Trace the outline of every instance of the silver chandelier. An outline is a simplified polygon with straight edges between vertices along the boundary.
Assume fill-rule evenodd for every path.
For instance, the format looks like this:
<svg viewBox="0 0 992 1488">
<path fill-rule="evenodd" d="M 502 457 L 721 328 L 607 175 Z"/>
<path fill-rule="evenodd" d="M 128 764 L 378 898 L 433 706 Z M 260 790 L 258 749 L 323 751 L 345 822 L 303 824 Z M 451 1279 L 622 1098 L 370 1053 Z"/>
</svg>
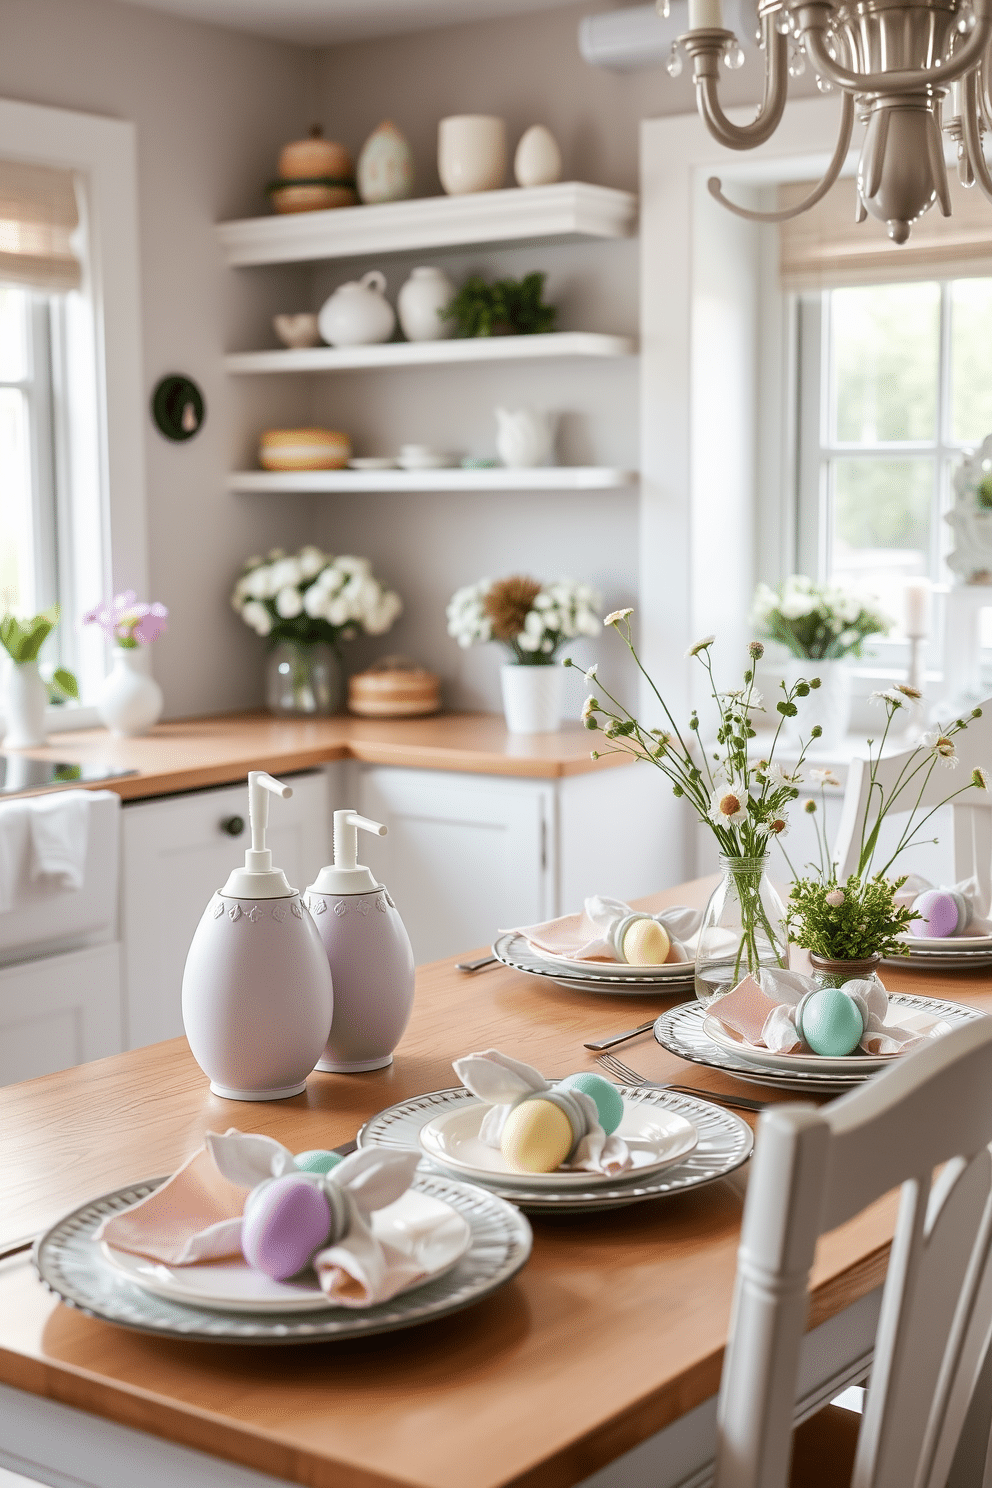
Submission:
<svg viewBox="0 0 992 1488">
<path fill-rule="evenodd" d="M 764 97 L 752 123 L 737 127 L 727 118 L 718 99 L 720 59 L 732 67 L 743 61 L 736 35 L 724 27 L 720 0 L 689 0 L 689 29 L 677 42 L 692 59 L 699 111 L 713 136 L 730 149 L 749 150 L 771 138 L 784 112 L 789 74 L 797 75 L 809 60 L 822 91 L 842 90 L 841 124 L 835 152 L 823 178 L 803 201 L 791 209 L 769 213 L 753 212 L 728 201 L 716 177 L 709 182 L 710 191 L 725 207 L 753 221 L 782 221 L 809 209 L 827 193 L 839 176 L 850 148 L 855 116 L 866 126 L 857 175 L 858 221 L 870 214 L 886 224 L 889 236 L 898 244 L 907 241 L 912 225 L 936 202 L 945 217 L 951 212 L 942 133 L 956 142 L 959 178 L 966 187 L 976 184 L 992 202 L 992 175 L 983 153 L 982 136 L 992 125 L 991 83 L 992 0 L 779 0 L 762 0 L 758 7 L 759 39 L 765 57 Z"/>
</svg>

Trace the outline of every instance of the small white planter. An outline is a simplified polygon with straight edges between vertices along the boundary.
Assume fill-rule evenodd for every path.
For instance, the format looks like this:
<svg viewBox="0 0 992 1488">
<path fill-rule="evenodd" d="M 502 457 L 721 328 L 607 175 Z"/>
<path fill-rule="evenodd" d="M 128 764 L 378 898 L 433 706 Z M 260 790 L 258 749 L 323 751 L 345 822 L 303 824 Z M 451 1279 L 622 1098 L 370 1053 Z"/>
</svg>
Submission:
<svg viewBox="0 0 992 1488">
<path fill-rule="evenodd" d="M 145 670 L 146 664 L 143 653 L 137 649 L 115 647 L 113 668 L 104 681 L 97 700 L 97 712 L 104 725 L 114 734 L 120 736 L 136 736 L 145 733 L 159 718 L 163 709 L 164 701 L 161 689 Z"/>
<path fill-rule="evenodd" d="M 38 662 L 34 660 L 17 664 L 11 663 L 8 668 L 5 698 L 6 732 L 2 740 L 5 748 L 28 748 L 46 744 L 45 714 L 48 698 L 47 688 L 39 673 Z"/>
<path fill-rule="evenodd" d="M 564 673 L 559 663 L 545 665 L 504 664 L 501 669 L 501 680 L 504 710 L 508 731 L 517 734 L 552 732 L 560 730 L 563 701 Z"/>
<path fill-rule="evenodd" d="M 821 684 L 819 689 L 811 690 L 808 697 L 796 699 L 797 716 L 787 720 L 782 730 L 783 742 L 796 746 L 802 740 L 808 740 L 813 726 L 819 724 L 823 731 L 822 736 L 813 742 L 812 748 L 819 753 L 837 748 L 849 730 L 851 713 L 851 670 L 843 659 L 819 660 L 793 657 L 785 665 L 785 682 L 791 688 L 800 678 L 811 679 L 818 676 Z"/>
</svg>

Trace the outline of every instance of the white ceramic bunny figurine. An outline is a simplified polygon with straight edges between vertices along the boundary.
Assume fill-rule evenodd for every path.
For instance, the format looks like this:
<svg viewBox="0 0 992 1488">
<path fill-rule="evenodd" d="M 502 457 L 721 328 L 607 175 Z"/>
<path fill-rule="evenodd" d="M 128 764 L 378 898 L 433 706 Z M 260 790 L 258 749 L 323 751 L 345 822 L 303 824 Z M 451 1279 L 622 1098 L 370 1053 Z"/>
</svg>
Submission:
<svg viewBox="0 0 992 1488">
<path fill-rule="evenodd" d="M 497 425 L 496 449 L 504 465 L 510 468 L 530 468 L 546 464 L 551 457 L 554 439 L 555 417 L 549 413 L 527 408 L 511 411 L 498 406 L 495 410 Z"/>
</svg>

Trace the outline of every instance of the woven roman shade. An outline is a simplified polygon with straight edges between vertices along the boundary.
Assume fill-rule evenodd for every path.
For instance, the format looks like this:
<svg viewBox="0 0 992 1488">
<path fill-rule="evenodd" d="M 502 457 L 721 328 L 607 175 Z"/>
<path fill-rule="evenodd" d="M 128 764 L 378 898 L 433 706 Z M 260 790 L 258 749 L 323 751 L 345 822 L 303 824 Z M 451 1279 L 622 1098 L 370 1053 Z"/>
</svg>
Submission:
<svg viewBox="0 0 992 1488">
<path fill-rule="evenodd" d="M 81 281 L 81 266 L 71 238 L 79 219 L 73 176 L 68 170 L 0 159 L 0 283 L 25 285 L 42 291 L 57 292 L 78 288 Z"/>
<path fill-rule="evenodd" d="M 808 212 L 779 225 L 781 284 L 787 290 L 804 290 L 924 279 L 992 276 L 992 205 L 976 187 L 967 190 L 960 186 L 952 169 L 949 173 L 953 216 L 944 218 L 935 204 L 913 227 L 908 243 L 899 247 L 888 239 L 884 224 L 870 217 L 860 225 L 855 221 L 856 189 L 854 178 L 842 178 L 819 204 Z M 812 183 L 789 183 L 778 187 L 778 206 L 792 206 L 810 191 Z"/>
</svg>

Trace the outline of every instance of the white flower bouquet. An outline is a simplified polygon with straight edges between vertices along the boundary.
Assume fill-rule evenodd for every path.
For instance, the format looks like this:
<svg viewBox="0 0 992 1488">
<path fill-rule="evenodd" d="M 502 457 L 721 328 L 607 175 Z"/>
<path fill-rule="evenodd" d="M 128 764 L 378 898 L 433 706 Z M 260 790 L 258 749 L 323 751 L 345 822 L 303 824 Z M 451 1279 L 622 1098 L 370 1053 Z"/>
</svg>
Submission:
<svg viewBox="0 0 992 1488">
<path fill-rule="evenodd" d="M 591 586 L 565 578 L 546 585 L 528 577 L 513 576 L 499 580 L 484 579 L 456 591 L 447 607 L 448 633 L 464 648 L 492 641 L 503 643 L 513 662 L 522 665 L 550 665 L 565 642 L 581 636 L 598 636 L 603 626 L 596 612 L 602 600 Z"/>
<path fill-rule="evenodd" d="M 758 585 L 752 607 L 752 621 L 767 637 L 783 644 L 793 656 L 812 659 L 837 659 L 849 654 L 860 657 L 863 642 L 868 636 L 887 633 L 894 623 L 872 600 L 840 586 L 819 585 L 804 575 L 791 575 L 777 592 L 764 583 Z"/>
<path fill-rule="evenodd" d="M 330 555 L 310 544 L 293 557 L 276 548 L 265 558 L 253 557 L 247 560 L 231 596 L 232 607 L 248 625 L 271 642 L 286 640 L 304 644 L 321 641 L 338 650 L 340 641 L 354 638 L 361 631 L 374 636 L 386 633 L 402 611 L 402 601 L 394 591 L 385 590 L 373 574 L 367 558 Z"/>
</svg>

